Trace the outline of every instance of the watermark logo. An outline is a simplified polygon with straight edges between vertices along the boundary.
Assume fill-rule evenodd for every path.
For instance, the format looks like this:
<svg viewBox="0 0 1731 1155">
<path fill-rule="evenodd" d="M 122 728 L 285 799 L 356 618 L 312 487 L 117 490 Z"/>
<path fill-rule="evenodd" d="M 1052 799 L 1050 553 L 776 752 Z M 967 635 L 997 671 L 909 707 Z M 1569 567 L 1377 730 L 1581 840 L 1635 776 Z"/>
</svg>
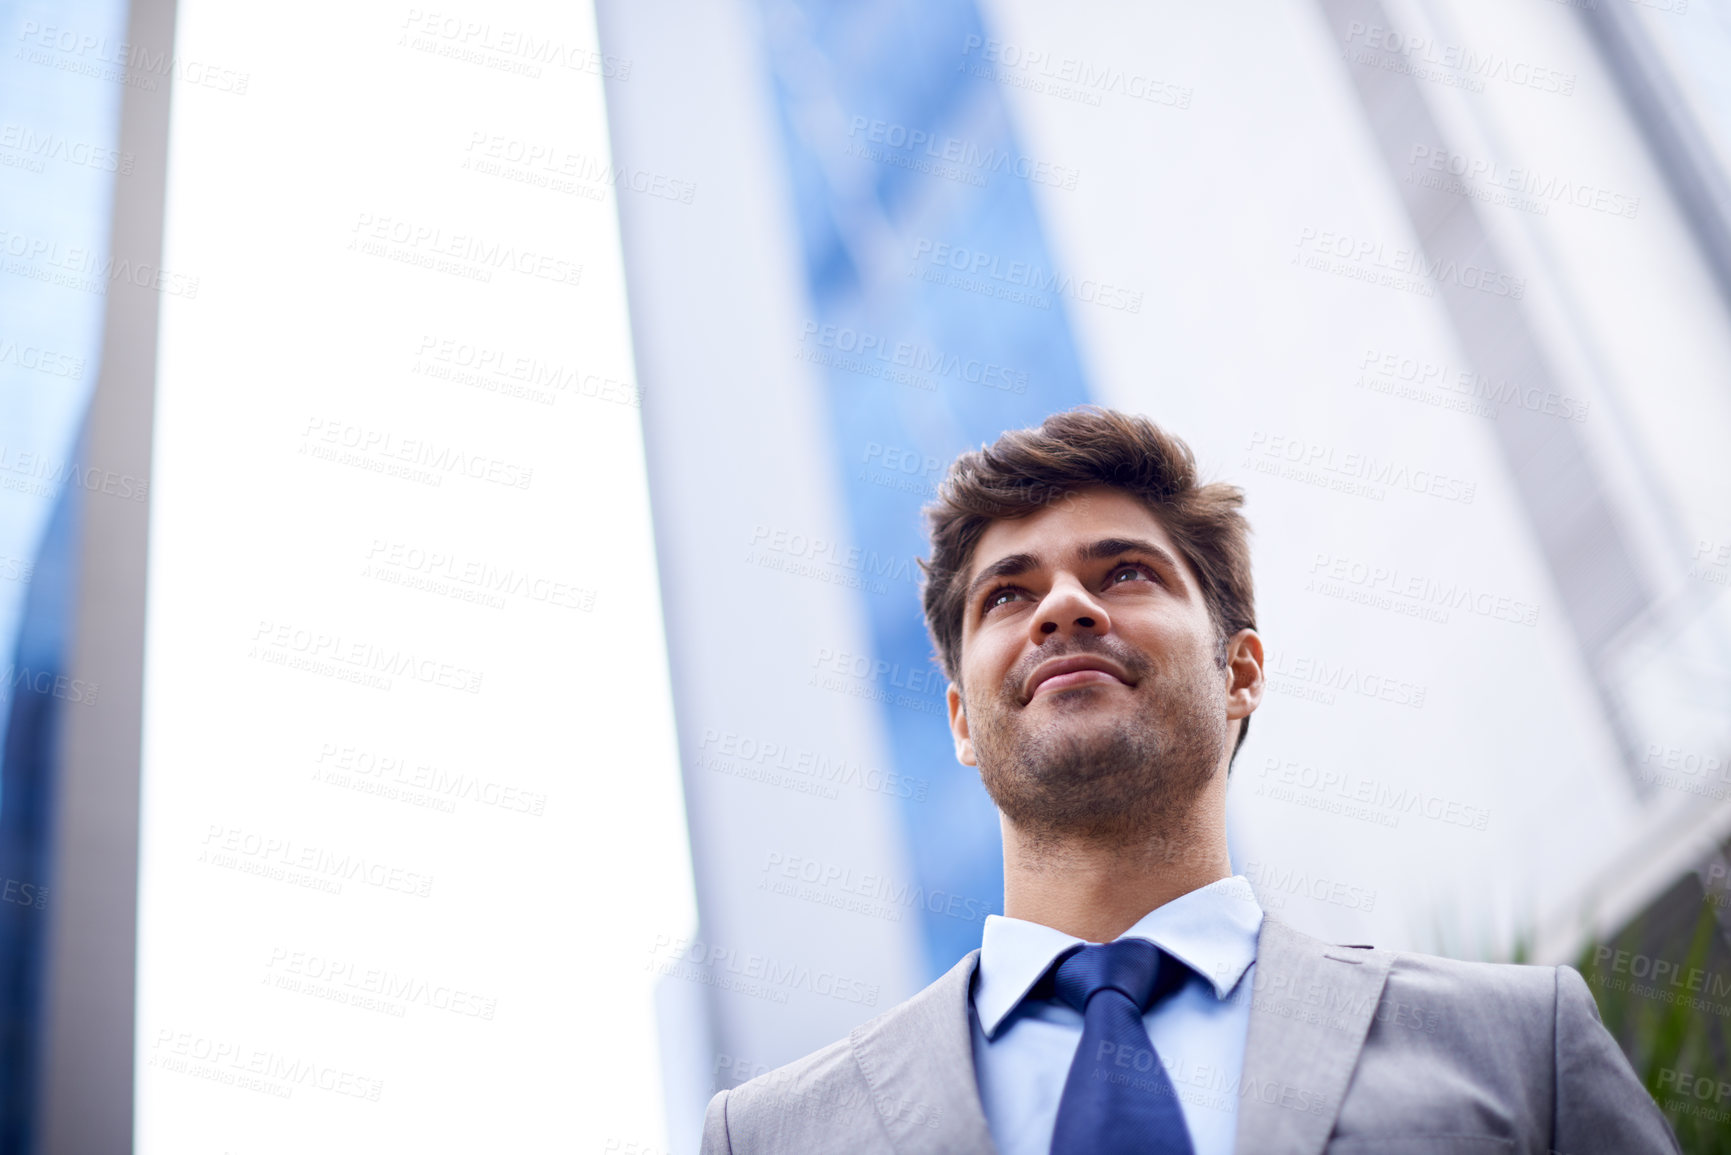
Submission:
<svg viewBox="0 0 1731 1155">
<path fill-rule="evenodd" d="M 983 188 L 992 175 L 1007 176 L 1063 190 L 1075 189 L 1080 171 L 1070 167 L 959 137 L 943 135 L 914 126 L 857 115 L 850 117 L 846 155 Z"/>
<path fill-rule="evenodd" d="M 362 211 L 351 229 L 346 249 L 355 253 L 483 283 L 491 283 L 496 272 L 507 272 L 556 285 L 575 287 L 582 283 L 584 264 L 557 255 L 464 232 L 452 232 L 440 227 Z"/>
<path fill-rule="evenodd" d="M 1451 257 L 1430 258 L 1417 248 L 1392 247 L 1379 240 L 1306 226 L 1300 232 L 1290 264 L 1424 297 L 1434 296 L 1436 285 L 1450 286 L 1512 300 L 1524 299 L 1526 279 L 1469 260 L 1464 261 Z"/>
<path fill-rule="evenodd" d="M 400 23 L 397 46 L 430 56 L 531 79 L 559 71 L 593 75 L 620 82 L 629 81 L 633 62 L 528 29 L 410 7 Z"/>
<path fill-rule="evenodd" d="M 1482 93 L 1490 81 L 1562 96 L 1573 95 L 1577 75 L 1492 51 L 1479 50 L 1459 43 L 1438 40 L 1432 36 L 1354 20 L 1348 24 L 1341 56 L 1352 63 L 1407 75 L 1422 81 Z"/>
<path fill-rule="evenodd" d="M 1491 811 L 1406 784 L 1397 785 L 1381 779 L 1268 756 L 1256 778 L 1255 797 L 1264 797 L 1389 828 L 1398 828 L 1404 817 L 1420 818 L 1448 826 L 1482 831 L 1488 829 Z"/>
<path fill-rule="evenodd" d="M 247 656 L 263 663 L 383 690 L 391 690 L 394 678 L 401 677 L 428 686 L 471 694 L 481 693 L 484 672 L 453 664 L 414 650 L 384 646 L 293 623 L 260 618 L 252 637 Z"/>
<path fill-rule="evenodd" d="M 1242 872 L 1254 887 L 1259 901 L 1267 909 L 1282 910 L 1291 897 L 1301 897 L 1351 910 L 1367 913 L 1374 911 L 1377 895 L 1375 890 L 1313 874 L 1300 868 L 1280 867 L 1258 861 L 1246 862 Z"/>
<path fill-rule="evenodd" d="M 859 977 L 699 939 L 661 934 L 656 936 L 649 946 L 644 970 L 775 1003 L 787 1004 L 792 993 L 800 992 L 865 1007 L 877 1007 L 881 993 L 880 986 Z"/>
<path fill-rule="evenodd" d="M 875 767 L 845 755 L 832 755 L 793 743 L 762 739 L 755 736 L 706 726 L 701 737 L 695 762 L 698 768 L 834 800 L 843 787 L 924 803 L 929 789 L 929 780 Z"/>
<path fill-rule="evenodd" d="M 1268 690 L 1325 705 L 1335 705 L 1338 695 L 1349 695 L 1416 709 L 1423 708 L 1428 691 L 1426 686 L 1410 682 L 1398 676 L 1352 664 L 1270 649 L 1265 667 Z"/>
<path fill-rule="evenodd" d="M 341 894 L 346 883 L 419 898 L 430 897 L 434 881 L 431 875 L 364 856 L 212 822 L 207 829 L 197 861 L 203 864 L 331 894 Z"/>
<path fill-rule="evenodd" d="M 1135 102 L 1180 110 L 1189 109 L 1194 93 L 1190 87 L 1172 83 L 1147 72 L 1126 69 L 1077 57 L 1058 54 L 972 33 L 964 39 L 958 71 L 1010 87 L 1098 108 L 1108 95 Z"/>
<path fill-rule="evenodd" d="M 1145 293 L 1092 278 L 1050 271 L 1037 263 L 923 237 L 915 238 L 908 277 L 1042 310 L 1050 310 L 1054 298 L 1131 314 L 1140 314 Z"/>
<path fill-rule="evenodd" d="M 1241 467 L 1261 473 L 1296 481 L 1352 496 L 1382 501 L 1390 490 L 1403 491 L 1435 497 L 1441 500 L 1471 504 L 1476 495 L 1477 484 L 1440 472 L 1358 451 L 1348 450 L 1323 442 L 1256 430 L 1252 432 Z"/>
</svg>

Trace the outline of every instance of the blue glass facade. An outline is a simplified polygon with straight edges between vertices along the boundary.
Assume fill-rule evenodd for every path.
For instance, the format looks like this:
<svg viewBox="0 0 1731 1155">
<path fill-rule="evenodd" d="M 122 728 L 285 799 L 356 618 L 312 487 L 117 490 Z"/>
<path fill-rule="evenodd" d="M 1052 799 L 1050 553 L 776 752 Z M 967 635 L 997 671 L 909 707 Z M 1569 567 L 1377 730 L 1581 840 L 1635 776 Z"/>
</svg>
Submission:
<svg viewBox="0 0 1731 1155">
<path fill-rule="evenodd" d="M 117 273 L 108 255 L 113 198 L 133 165 L 119 146 L 120 113 L 130 49 L 126 42 L 128 6 L 120 0 L 21 3 L 0 1 L 0 27 L 7 42 L 0 56 L 0 593 L 0 646 L 5 675 L 0 690 L 0 1025 L 0 1150 L 29 1150 L 33 1141 L 45 940 L 55 909 L 55 886 L 50 874 L 58 713 L 66 703 L 64 673 L 80 488 L 79 435 L 98 375 L 107 288 Z M 132 76 L 132 83 L 167 84 L 167 76 Z"/>
<path fill-rule="evenodd" d="M 926 797 L 903 802 L 931 978 L 977 945 L 985 911 L 1000 912 L 1003 879 L 997 814 L 972 770 L 956 763 L 919 598 L 916 559 L 928 553 L 921 510 L 954 455 L 1089 399 L 1067 315 L 1067 290 L 1040 229 L 1033 184 L 1073 182 L 1075 175 L 1021 151 L 999 83 L 980 65 L 986 31 L 972 2 L 903 2 L 866 7 L 800 3 L 766 3 L 763 16 L 811 306 L 800 351 L 825 380 L 833 444 L 861 566 L 878 686 L 889 699 L 882 708 L 897 772 L 930 782 Z"/>
</svg>

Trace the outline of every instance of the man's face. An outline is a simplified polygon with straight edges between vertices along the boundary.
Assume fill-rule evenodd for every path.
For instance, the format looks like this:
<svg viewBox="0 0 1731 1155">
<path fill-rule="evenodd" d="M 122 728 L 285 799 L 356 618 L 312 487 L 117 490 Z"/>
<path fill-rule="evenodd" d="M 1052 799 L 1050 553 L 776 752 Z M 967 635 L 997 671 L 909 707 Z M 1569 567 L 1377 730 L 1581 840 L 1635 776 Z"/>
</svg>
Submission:
<svg viewBox="0 0 1731 1155">
<path fill-rule="evenodd" d="M 991 523 L 977 545 L 966 580 L 961 669 L 966 708 L 955 686 L 949 690 L 950 719 L 960 762 L 979 767 L 986 788 L 1006 817 L 1030 833 L 1071 833 L 1133 839 L 1188 811 L 1198 794 L 1226 764 L 1235 719 L 1248 716 L 1262 696 L 1261 646 L 1253 631 L 1242 630 L 1227 643 L 1227 663 L 1196 578 L 1155 514 L 1125 491 L 1094 487 L 1073 493 L 1028 517 Z"/>
</svg>

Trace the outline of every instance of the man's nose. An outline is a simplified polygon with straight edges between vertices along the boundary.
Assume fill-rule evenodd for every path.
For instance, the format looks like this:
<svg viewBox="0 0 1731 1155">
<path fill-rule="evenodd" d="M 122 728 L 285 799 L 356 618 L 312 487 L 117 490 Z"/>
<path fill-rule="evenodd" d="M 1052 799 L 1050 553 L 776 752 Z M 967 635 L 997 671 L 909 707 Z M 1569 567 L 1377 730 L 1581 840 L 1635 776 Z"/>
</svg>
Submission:
<svg viewBox="0 0 1731 1155">
<path fill-rule="evenodd" d="M 1100 635 L 1109 631 L 1111 623 L 1103 605 L 1077 581 L 1065 578 L 1058 581 L 1041 604 L 1033 626 L 1034 640 L 1036 644 L 1049 637 L 1067 637 L 1083 633 Z"/>
</svg>

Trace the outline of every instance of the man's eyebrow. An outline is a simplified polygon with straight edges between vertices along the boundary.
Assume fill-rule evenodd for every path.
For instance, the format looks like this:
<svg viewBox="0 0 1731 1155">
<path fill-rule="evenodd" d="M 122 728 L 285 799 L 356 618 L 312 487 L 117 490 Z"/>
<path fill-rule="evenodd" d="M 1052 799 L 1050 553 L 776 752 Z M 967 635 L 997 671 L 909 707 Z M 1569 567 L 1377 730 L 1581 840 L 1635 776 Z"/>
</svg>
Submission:
<svg viewBox="0 0 1731 1155">
<path fill-rule="evenodd" d="M 967 601 L 971 604 L 985 586 L 998 578 L 1018 575 L 1040 567 L 1039 558 L 1033 554 L 1024 552 L 1006 556 L 986 567 L 970 583 L 967 594 Z"/>
<path fill-rule="evenodd" d="M 1141 553 L 1154 558 L 1157 563 L 1174 575 L 1182 575 L 1183 569 L 1169 551 L 1146 539 L 1113 537 L 1098 540 L 1082 546 L 1077 552 L 1078 561 L 1098 561 L 1128 553 Z M 967 599 L 970 605 L 984 587 L 997 579 L 1022 574 L 1038 568 L 1042 564 L 1039 555 L 1023 552 L 1006 556 L 986 567 L 970 582 Z"/>
<path fill-rule="evenodd" d="M 1081 560 L 1104 560 L 1117 555 L 1131 553 L 1142 553 L 1152 557 L 1162 566 L 1177 574 L 1182 572 L 1180 565 L 1170 552 L 1153 542 L 1145 539 L 1127 538 L 1105 538 L 1082 547 L 1079 553 Z"/>
</svg>

